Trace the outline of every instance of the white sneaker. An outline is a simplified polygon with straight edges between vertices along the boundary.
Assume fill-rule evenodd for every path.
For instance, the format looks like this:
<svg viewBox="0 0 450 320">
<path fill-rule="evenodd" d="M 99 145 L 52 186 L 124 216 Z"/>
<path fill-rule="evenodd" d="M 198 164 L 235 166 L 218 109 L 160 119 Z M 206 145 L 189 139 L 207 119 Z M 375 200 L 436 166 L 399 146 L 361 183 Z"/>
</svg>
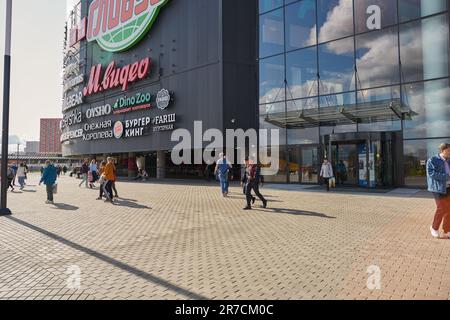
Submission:
<svg viewBox="0 0 450 320">
<path fill-rule="evenodd" d="M 433 238 L 439 238 L 440 236 L 439 231 L 434 230 L 433 227 L 430 227 L 431 234 Z"/>
</svg>

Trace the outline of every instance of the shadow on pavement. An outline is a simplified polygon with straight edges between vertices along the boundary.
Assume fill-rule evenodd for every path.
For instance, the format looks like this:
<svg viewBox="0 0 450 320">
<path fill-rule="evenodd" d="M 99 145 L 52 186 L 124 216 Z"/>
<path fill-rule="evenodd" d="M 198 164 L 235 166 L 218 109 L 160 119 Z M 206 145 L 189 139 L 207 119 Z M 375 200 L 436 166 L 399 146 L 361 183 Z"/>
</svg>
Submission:
<svg viewBox="0 0 450 320">
<path fill-rule="evenodd" d="M 118 197 L 119 198 L 114 198 L 116 199 L 124 201 L 135 202 L 135 203 L 139 201 L 137 200 L 124 198 Z"/>
<path fill-rule="evenodd" d="M 38 191 L 34 190 L 29 190 L 23 189 L 25 190 L 21 190 L 21 192 L 26 193 L 35 193 Z"/>
<path fill-rule="evenodd" d="M 117 200 L 117 198 L 116 197 L 114 204 L 115 206 L 122 207 L 126 207 L 136 209 L 151 209 L 153 208 L 143 205 L 141 205 L 135 202 L 122 199 Z"/>
<path fill-rule="evenodd" d="M 67 246 L 84 253 L 96 258 L 115 267 L 148 281 L 173 291 L 189 299 L 198 300 L 205 300 L 208 298 L 175 285 L 163 279 L 124 263 L 101 253 L 78 244 L 41 228 L 11 216 L 7 216 L 6 218 L 16 223 L 34 231 L 42 234 Z"/>
<path fill-rule="evenodd" d="M 53 210 L 54 209 L 68 211 L 75 211 L 79 210 L 79 207 L 74 206 L 67 204 L 56 203 L 55 202 Z"/>
<path fill-rule="evenodd" d="M 257 210 L 269 213 L 287 214 L 300 216 L 315 217 L 329 219 L 336 219 L 336 217 L 329 216 L 325 214 L 321 213 L 307 211 L 301 210 L 288 209 L 280 208 L 272 208 L 274 209 L 269 208 L 265 209 L 262 208 Z M 270 205 L 270 200 L 269 203 Z"/>
</svg>

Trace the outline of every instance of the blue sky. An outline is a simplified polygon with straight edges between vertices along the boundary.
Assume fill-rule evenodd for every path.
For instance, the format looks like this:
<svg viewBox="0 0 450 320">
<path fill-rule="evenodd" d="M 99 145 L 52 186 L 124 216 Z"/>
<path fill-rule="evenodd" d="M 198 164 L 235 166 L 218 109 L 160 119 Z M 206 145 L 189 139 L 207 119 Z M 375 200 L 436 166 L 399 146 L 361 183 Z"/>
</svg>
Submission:
<svg viewBox="0 0 450 320">
<path fill-rule="evenodd" d="M 13 0 L 13 23 L 11 97 L 10 122 L 10 134 L 16 136 L 21 140 L 39 140 L 39 118 L 45 118 L 61 117 L 61 107 L 62 91 L 61 80 L 63 48 L 64 25 L 66 18 L 66 0 Z M 0 55 L 0 106 L 3 106 L 3 64 L 4 46 L 5 0 L 0 0 Z"/>
</svg>

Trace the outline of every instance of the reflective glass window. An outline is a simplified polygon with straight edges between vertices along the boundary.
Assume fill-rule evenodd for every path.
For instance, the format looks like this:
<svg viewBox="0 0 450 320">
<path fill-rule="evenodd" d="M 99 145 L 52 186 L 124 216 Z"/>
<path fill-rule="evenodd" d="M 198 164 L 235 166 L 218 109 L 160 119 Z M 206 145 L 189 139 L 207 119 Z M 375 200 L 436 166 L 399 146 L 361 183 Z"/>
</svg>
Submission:
<svg viewBox="0 0 450 320">
<path fill-rule="evenodd" d="M 302 0 L 302 1 L 294 3 L 286 7 L 286 50 L 289 51 L 296 49 L 314 45 L 317 43 L 316 34 L 316 0 Z"/>
<path fill-rule="evenodd" d="M 406 186 L 415 187 L 426 187 L 427 184 L 426 179 L 426 161 L 432 156 L 438 154 L 438 148 L 441 143 L 448 143 L 447 139 L 423 139 L 419 140 L 404 140 L 404 153 L 405 175 L 405 182 Z"/>
<path fill-rule="evenodd" d="M 320 43 L 345 37 L 354 34 L 353 21 L 353 0 L 317 0 L 318 19 L 319 41 Z"/>
<path fill-rule="evenodd" d="M 259 0 L 259 12 L 262 13 L 278 8 L 283 5 L 283 0 Z"/>
<path fill-rule="evenodd" d="M 355 90 L 355 70 L 354 47 L 354 40 L 353 37 L 335 41 L 320 45 L 319 48 L 319 56 L 320 94 L 330 94 Z"/>
<path fill-rule="evenodd" d="M 447 0 L 399 0 L 399 8 L 400 22 L 408 21 L 446 11 L 447 9 Z"/>
<path fill-rule="evenodd" d="M 445 77 L 449 75 L 449 28 L 448 15 L 444 14 L 404 24 L 400 26 L 400 49 L 402 65 L 402 78 L 403 82 L 408 82 L 424 80 L 435 78 Z"/>
<path fill-rule="evenodd" d="M 357 54 L 357 65 L 358 75 L 357 82 L 359 88 L 366 88 L 389 85 L 398 84 L 400 80 L 398 49 L 398 28 L 394 27 L 377 31 L 373 31 L 356 37 Z"/>
<path fill-rule="evenodd" d="M 404 124 L 404 136 L 406 139 L 423 138 L 450 137 L 450 87 L 448 79 L 439 80 L 403 85 L 403 104 L 414 113 L 405 119 Z"/>
<path fill-rule="evenodd" d="M 281 101 L 285 99 L 285 86 L 284 84 L 285 76 L 284 55 L 277 56 L 261 60 L 259 64 L 260 72 L 260 103 L 271 103 L 277 101 Z"/>
<path fill-rule="evenodd" d="M 313 47 L 291 52 L 286 55 L 287 87 L 287 99 L 295 99 L 304 97 L 317 96 L 317 47 Z"/>
<path fill-rule="evenodd" d="M 260 57 L 265 57 L 278 54 L 284 52 L 284 18 L 283 9 L 280 9 L 264 14 L 260 16 L 260 37 L 259 41 L 260 51 Z"/>
</svg>

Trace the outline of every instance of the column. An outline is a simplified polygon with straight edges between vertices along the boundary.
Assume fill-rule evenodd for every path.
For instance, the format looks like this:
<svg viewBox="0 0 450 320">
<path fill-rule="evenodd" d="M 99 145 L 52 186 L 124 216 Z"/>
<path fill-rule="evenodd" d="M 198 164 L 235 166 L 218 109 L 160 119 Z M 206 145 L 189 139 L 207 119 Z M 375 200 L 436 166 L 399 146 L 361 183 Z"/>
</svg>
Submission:
<svg viewBox="0 0 450 320">
<path fill-rule="evenodd" d="M 166 155 L 165 151 L 158 151 L 157 154 L 157 179 L 165 179 L 166 175 Z"/>
<path fill-rule="evenodd" d="M 137 169 L 136 158 L 136 154 L 134 153 L 129 153 L 128 156 L 128 177 L 131 178 L 135 178 L 137 175 Z"/>
</svg>

